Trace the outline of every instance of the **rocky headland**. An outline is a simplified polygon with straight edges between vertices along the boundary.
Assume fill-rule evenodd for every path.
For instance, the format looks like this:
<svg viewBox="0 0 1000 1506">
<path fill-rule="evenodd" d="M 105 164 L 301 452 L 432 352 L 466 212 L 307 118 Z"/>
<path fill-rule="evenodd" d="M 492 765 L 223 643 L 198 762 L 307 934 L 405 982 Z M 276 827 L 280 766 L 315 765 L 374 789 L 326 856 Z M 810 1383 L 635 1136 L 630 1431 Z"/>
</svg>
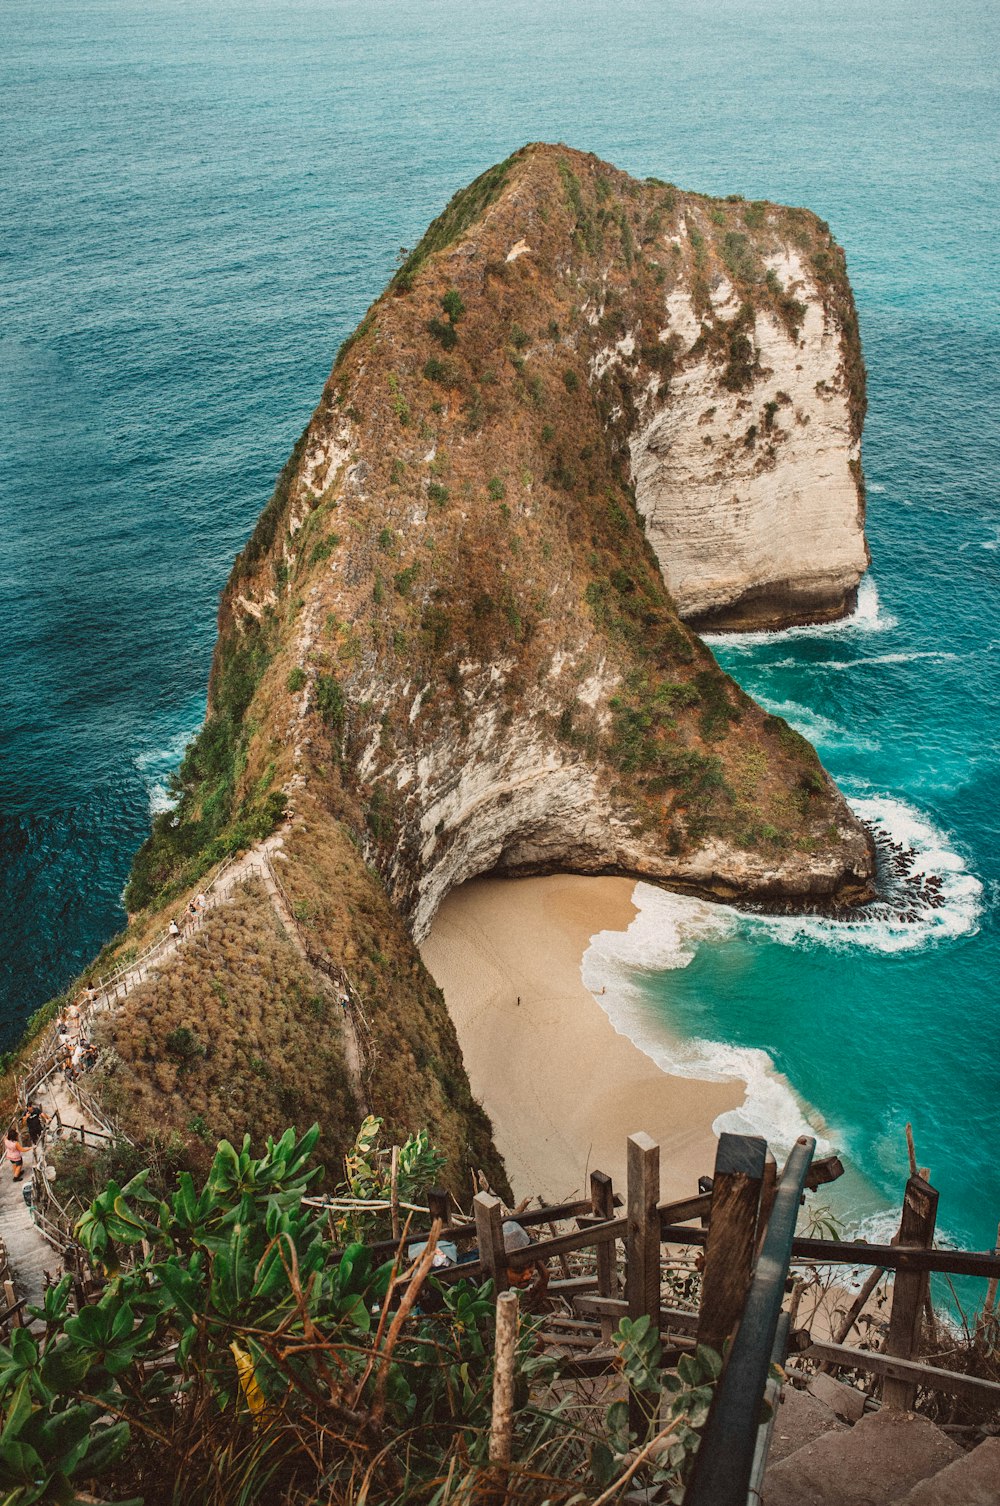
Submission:
<svg viewBox="0 0 1000 1506">
<path fill-rule="evenodd" d="M 382 1068 L 371 1078 L 371 1106 L 397 1127 L 428 1121 L 459 1174 L 487 1154 L 488 1128 L 472 1102 L 451 1021 L 415 949 L 448 891 L 472 876 L 562 872 L 634 876 L 712 897 L 770 905 L 851 907 L 872 896 L 873 845 L 806 741 L 750 700 L 719 667 L 694 628 L 776 626 L 843 615 L 867 564 L 859 455 L 865 376 L 844 259 L 824 223 L 806 210 L 685 193 L 659 180 L 636 181 L 597 159 L 562 147 L 526 146 L 454 197 L 341 350 L 319 404 L 235 568 L 222 599 L 207 721 L 178 774 L 176 810 L 157 817 L 127 891 L 136 936 L 189 893 L 214 861 L 287 821 L 281 876 L 297 922 L 362 981 Z M 133 1068 L 163 1056 L 151 997 L 143 1039 L 130 1047 Z M 184 1119 L 185 1078 L 175 1073 L 160 1095 Z M 207 1130 L 230 1130 L 205 1090 Z M 348 1092 L 332 1067 L 331 1091 Z"/>
</svg>

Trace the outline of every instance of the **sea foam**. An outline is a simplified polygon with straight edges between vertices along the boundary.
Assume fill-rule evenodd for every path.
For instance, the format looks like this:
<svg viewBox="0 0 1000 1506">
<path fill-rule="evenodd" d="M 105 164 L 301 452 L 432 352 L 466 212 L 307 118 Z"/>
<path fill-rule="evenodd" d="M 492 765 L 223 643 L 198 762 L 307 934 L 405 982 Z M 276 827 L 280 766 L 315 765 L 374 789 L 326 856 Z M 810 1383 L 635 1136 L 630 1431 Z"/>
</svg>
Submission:
<svg viewBox="0 0 1000 1506">
<path fill-rule="evenodd" d="M 165 735 L 159 745 L 145 749 L 134 756 L 132 762 L 146 788 L 150 814 L 155 815 L 173 809 L 177 802 L 176 797 L 170 793 L 169 782 L 172 775 L 177 769 L 188 745 L 200 729 L 204 718 L 204 700 L 198 697 L 198 710 L 186 718 L 183 725 Z"/>
<path fill-rule="evenodd" d="M 736 1079 L 746 1084 L 743 1105 L 718 1117 L 714 1130 L 764 1135 L 777 1154 L 786 1153 L 799 1134 L 815 1134 L 820 1151 L 830 1148 L 830 1131 L 821 1114 L 802 1100 L 765 1050 L 699 1038 L 681 1039 L 673 1035 L 650 999 L 645 983 L 652 976 L 688 966 L 701 944 L 723 942 L 738 935 L 798 948 L 864 949 L 888 954 L 919 949 L 978 930 L 983 901 L 983 886 L 945 836 L 923 813 L 896 797 L 871 793 L 850 800 L 856 814 L 872 826 L 884 846 L 890 842 L 907 854 L 907 877 L 896 882 L 889 876 L 885 896 L 846 921 L 818 915 L 763 915 L 637 883 L 632 897 L 639 913 L 625 932 L 602 931 L 593 937 L 582 963 L 583 982 L 598 1000 L 616 1030 L 627 1037 L 666 1073 L 706 1080 Z M 925 880 L 936 880 L 929 891 Z"/>
<path fill-rule="evenodd" d="M 700 636 L 710 646 L 737 650 L 753 648 L 762 643 L 775 643 L 795 641 L 799 639 L 844 634 L 852 635 L 881 633 L 897 627 L 898 619 L 883 609 L 875 581 L 869 576 L 865 576 L 859 586 L 856 606 L 854 612 L 833 622 L 796 626 L 773 631 L 765 630 L 746 632 L 706 632 Z"/>
<path fill-rule="evenodd" d="M 713 1126 L 716 1132 L 753 1133 L 765 1136 L 777 1155 L 787 1151 L 800 1133 L 816 1134 L 820 1148 L 828 1149 L 823 1119 L 799 1098 L 786 1078 L 776 1070 L 766 1050 L 695 1038 L 684 1040 L 672 1037 L 651 1006 L 642 981 L 649 976 L 689 965 L 699 944 L 734 935 L 745 918 L 729 907 L 665 891 L 640 882 L 632 895 L 638 913 L 626 932 L 603 931 L 593 937 L 582 963 L 582 979 L 604 1009 L 615 1029 L 633 1042 L 667 1074 L 712 1081 L 736 1080 L 745 1083 L 745 1098 L 741 1107 L 718 1116 Z"/>
</svg>

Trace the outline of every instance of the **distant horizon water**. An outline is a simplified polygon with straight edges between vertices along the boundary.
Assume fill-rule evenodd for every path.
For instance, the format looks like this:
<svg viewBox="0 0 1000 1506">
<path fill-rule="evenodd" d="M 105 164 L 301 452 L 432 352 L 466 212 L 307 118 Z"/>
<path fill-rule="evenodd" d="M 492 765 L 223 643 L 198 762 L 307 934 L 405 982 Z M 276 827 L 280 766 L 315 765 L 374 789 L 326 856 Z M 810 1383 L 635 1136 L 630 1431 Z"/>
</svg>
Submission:
<svg viewBox="0 0 1000 1506">
<path fill-rule="evenodd" d="M 323 385 L 336 350 L 390 277 L 400 245 L 412 246 L 457 188 L 528 140 L 562 141 L 690 189 L 806 205 L 826 219 L 847 253 L 870 380 L 864 451 L 872 564 L 854 620 L 827 628 L 710 638 L 715 655 L 751 695 L 805 732 L 851 801 L 941 883 L 942 903 L 914 924 L 874 914 L 852 927 L 810 918 L 749 916 L 650 889 L 626 951 L 587 964 L 612 969 L 611 1007 L 653 1054 L 677 1050 L 707 1071 L 741 1063 L 750 1082 L 749 1120 L 780 1138 L 805 1112 L 866 1171 L 847 1212 L 878 1227 L 901 1190 L 907 1119 L 941 1192 L 941 1226 L 967 1244 L 991 1246 L 1000 1212 L 1000 1015 L 997 590 L 1000 579 L 1000 312 L 994 216 L 998 184 L 997 9 L 984 3 L 890 0 L 876 11 L 856 0 L 814 12 L 788 0 L 650 1 L 558 0 L 481 10 L 450 0 L 198 0 L 0 0 L 4 223 L 0 229 L 0 556 L 3 668 L 0 684 L 0 1020 L 7 1045 L 36 1006 L 65 986 L 123 923 L 121 886 L 183 750 L 203 717 L 218 593 Z"/>
</svg>

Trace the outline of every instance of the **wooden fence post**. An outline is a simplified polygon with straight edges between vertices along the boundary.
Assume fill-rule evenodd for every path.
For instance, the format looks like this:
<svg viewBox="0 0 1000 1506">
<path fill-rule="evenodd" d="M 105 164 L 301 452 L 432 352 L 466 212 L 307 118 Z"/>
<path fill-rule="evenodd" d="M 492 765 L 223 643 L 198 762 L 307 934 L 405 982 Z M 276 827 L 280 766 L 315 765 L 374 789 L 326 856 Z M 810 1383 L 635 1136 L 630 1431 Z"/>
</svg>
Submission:
<svg viewBox="0 0 1000 1506">
<path fill-rule="evenodd" d="M 888 1356 L 907 1360 L 914 1359 L 918 1346 L 925 1303 L 929 1288 L 928 1273 L 899 1270 L 894 1280 L 889 1326 L 884 1352 Z M 898 1242 L 902 1246 L 929 1248 L 933 1243 L 939 1193 L 920 1176 L 910 1176 L 906 1186 Z M 883 1385 L 883 1405 L 889 1410 L 911 1410 L 916 1394 L 916 1383 L 886 1376 Z"/>
<path fill-rule="evenodd" d="M 518 1298 L 515 1292 L 503 1292 L 498 1296 L 496 1311 L 496 1331 L 491 1425 L 489 1444 L 489 1461 L 492 1466 L 505 1470 L 511 1465 L 515 1379 L 515 1364 L 518 1336 Z"/>
<path fill-rule="evenodd" d="M 604 1241 L 596 1246 L 597 1292 L 600 1297 L 617 1297 L 618 1286 L 614 1242 Z M 591 1207 L 593 1215 L 608 1220 L 614 1218 L 614 1196 L 612 1178 L 601 1171 L 593 1171 L 590 1176 Z M 602 1340 L 610 1341 L 615 1325 L 612 1317 L 604 1316 L 601 1321 Z"/>
<path fill-rule="evenodd" d="M 766 1163 L 767 1146 L 763 1137 L 721 1134 L 715 1164 L 711 1209 L 706 1244 L 697 1340 L 720 1352 L 740 1320 L 749 1286 L 755 1256 L 758 1215 Z"/>
<path fill-rule="evenodd" d="M 649 1314 L 655 1329 L 659 1328 L 660 1292 L 660 1247 L 658 1201 L 659 1195 L 659 1145 L 642 1132 L 627 1137 L 627 1297 L 630 1319 Z"/>
<path fill-rule="evenodd" d="M 443 1226 L 447 1226 L 449 1222 L 450 1203 L 449 1194 L 442 1188 L 431 1188 L 428 1192 L 428 1207 L 431 1220 L 440 1219 Z"/>
<path fill-rule="evenodd" d="M 4 1294 L 8 1309 L 14 1308 L 17 1301 L 13 1282 L 6 1278 L 3 1282 Z M 13 1312 L 9 1320 L 11 1327 L 19 1327 L 24 1326 L 24 1319 L 21 1311 Z"/>
<path fill-rule="evenodd" d="M 493 1280 L 497 1294 L 507 1289 L 507 1266 L 502 1225 L 501 1200 L 489 1194 L 479 1192 L 474 1199 L 474 1212 L 479 1253 L 484 1275 Z"/>
<path fill-rule="evenodd" d="M 649 1316 L 653 1332 L 658 1334 L 660 1325 L 660 1287 L 659 1146 L 646 1134 L 641 1132 L 627 1137 L 627 1218 L 626 1241 L 627 1260 L 626 1293 L 629 1317 L 634 1320 L 645 1314 Z M 648 1431 L 651 1420 L 639 1394 L 629 1390 L 629 1425 L 642 1443 Z"/>
</svg>

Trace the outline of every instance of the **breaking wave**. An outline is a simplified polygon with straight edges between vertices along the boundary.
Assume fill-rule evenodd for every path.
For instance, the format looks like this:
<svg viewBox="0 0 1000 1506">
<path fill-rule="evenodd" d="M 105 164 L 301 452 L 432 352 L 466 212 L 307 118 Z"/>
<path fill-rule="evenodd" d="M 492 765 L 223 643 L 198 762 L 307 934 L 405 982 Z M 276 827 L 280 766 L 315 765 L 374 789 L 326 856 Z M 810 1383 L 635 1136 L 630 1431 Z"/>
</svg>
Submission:
<svg viewBox="0 0 1000 1506">
<path fill-rule="evenodd" d="M 790 642 L 804 638 L 882 633 L 896 627 L 899 619 L 883 610 L 875 580 L 866 575 L 859 585 L 857 602 L 854 612 L 833 622 L 791 627 L 774 631 L 728 632 L 717 633 L 707 632 L 701 635 L 707 645 L 738 650 L 749 650 L 762 643 Z"/>
<path fill-rule="evenodd" d="M 159 745 L 139 752 L 132 759 L 133 765 L 146 788 L 150 814 L 155 815 L 174 808 L 177 799 L 170 793 L 170 777 L 178 768 L 188 744 L 200 729 L 204 716 L 204 701 L 199 697 L 198 709 L 185 722 L 183 726 L 165 736 Z"/>
<path fill-rule="evenodd" d="M 786 1152 L 801 1133 L 816 1135 L 819 1149 L 830 1149 L 828 1127 L 819 1112 L 802 1100 L 765 1050 L 698 1038 L 682 1039 L 670 1034 L 645 985 L 655 976 L 690 964 L 700 944 L 719 943 L 740 935 L 794 947 L 857 948 L 889 954 L 916 950 L 977 931 L 983 904 L 983 886 L 948 840 L 925 815 L 896 797 L 869 793 L 849 801 L 856 813 L 874 832 L 878 854 L 880 896 L 851 920 L 816 915 L 768 915 L 748 912 L 638 883 L 632 896 L 639 913 L 625 932 L 602 931 L 592 938 L 582 964 L 583 982 L 597 998 L 614 1026 L 667 1073 L 704 1080 L 741 1080 L 745 1085 L 744 1103 L 716 1119 L 715 1130 L 764 1135 L 777 1153 Z"/>
<path fill-rule="evenodd" d="M 745 918 L 732 908 L 673 893 L 639 882 L 632 897 L 639 912 L 626 932 L 603 931 L 593 937 L 582 963 L 582 979 L 604 1009 L 615 1029 L 633 1042 L 667 1074 L 712 1081 L 738 1080 L 745 1084 L 744 1104 L 717 1117 L 713 1127 L 717 1132 L 752 1133 L 765 1136 L 777 1155 L 786 1152 L 801 1133 L 815 1134 L 822 1149 L 829 1149 L 824 1133 L 827 1127 L 821 1117 L 798 1097 L 787 1078 L 778 1072 L 766 1051 L 698 1038 L 683 1040 L 670 1037 L 651 1005 L 642 980 L 660 973 L 689 965 L 699 944 L 735 935 Z"/>
<path fill-rule="evenodd" d="M 905 664 L 921 660 L 935 662 L 958 661 L 961 656 L 954 652 L 938 650 L 916 650 L 912 651 L 860 656 L 848 659 L 810 660 L 808 667 L 810 671 L 823 670 L 844 671 L 872 665 L 882 665 Z M 793 656 L 766 664 L 766 669 L 802 669 L 803 661 Z"/>
</svg>

